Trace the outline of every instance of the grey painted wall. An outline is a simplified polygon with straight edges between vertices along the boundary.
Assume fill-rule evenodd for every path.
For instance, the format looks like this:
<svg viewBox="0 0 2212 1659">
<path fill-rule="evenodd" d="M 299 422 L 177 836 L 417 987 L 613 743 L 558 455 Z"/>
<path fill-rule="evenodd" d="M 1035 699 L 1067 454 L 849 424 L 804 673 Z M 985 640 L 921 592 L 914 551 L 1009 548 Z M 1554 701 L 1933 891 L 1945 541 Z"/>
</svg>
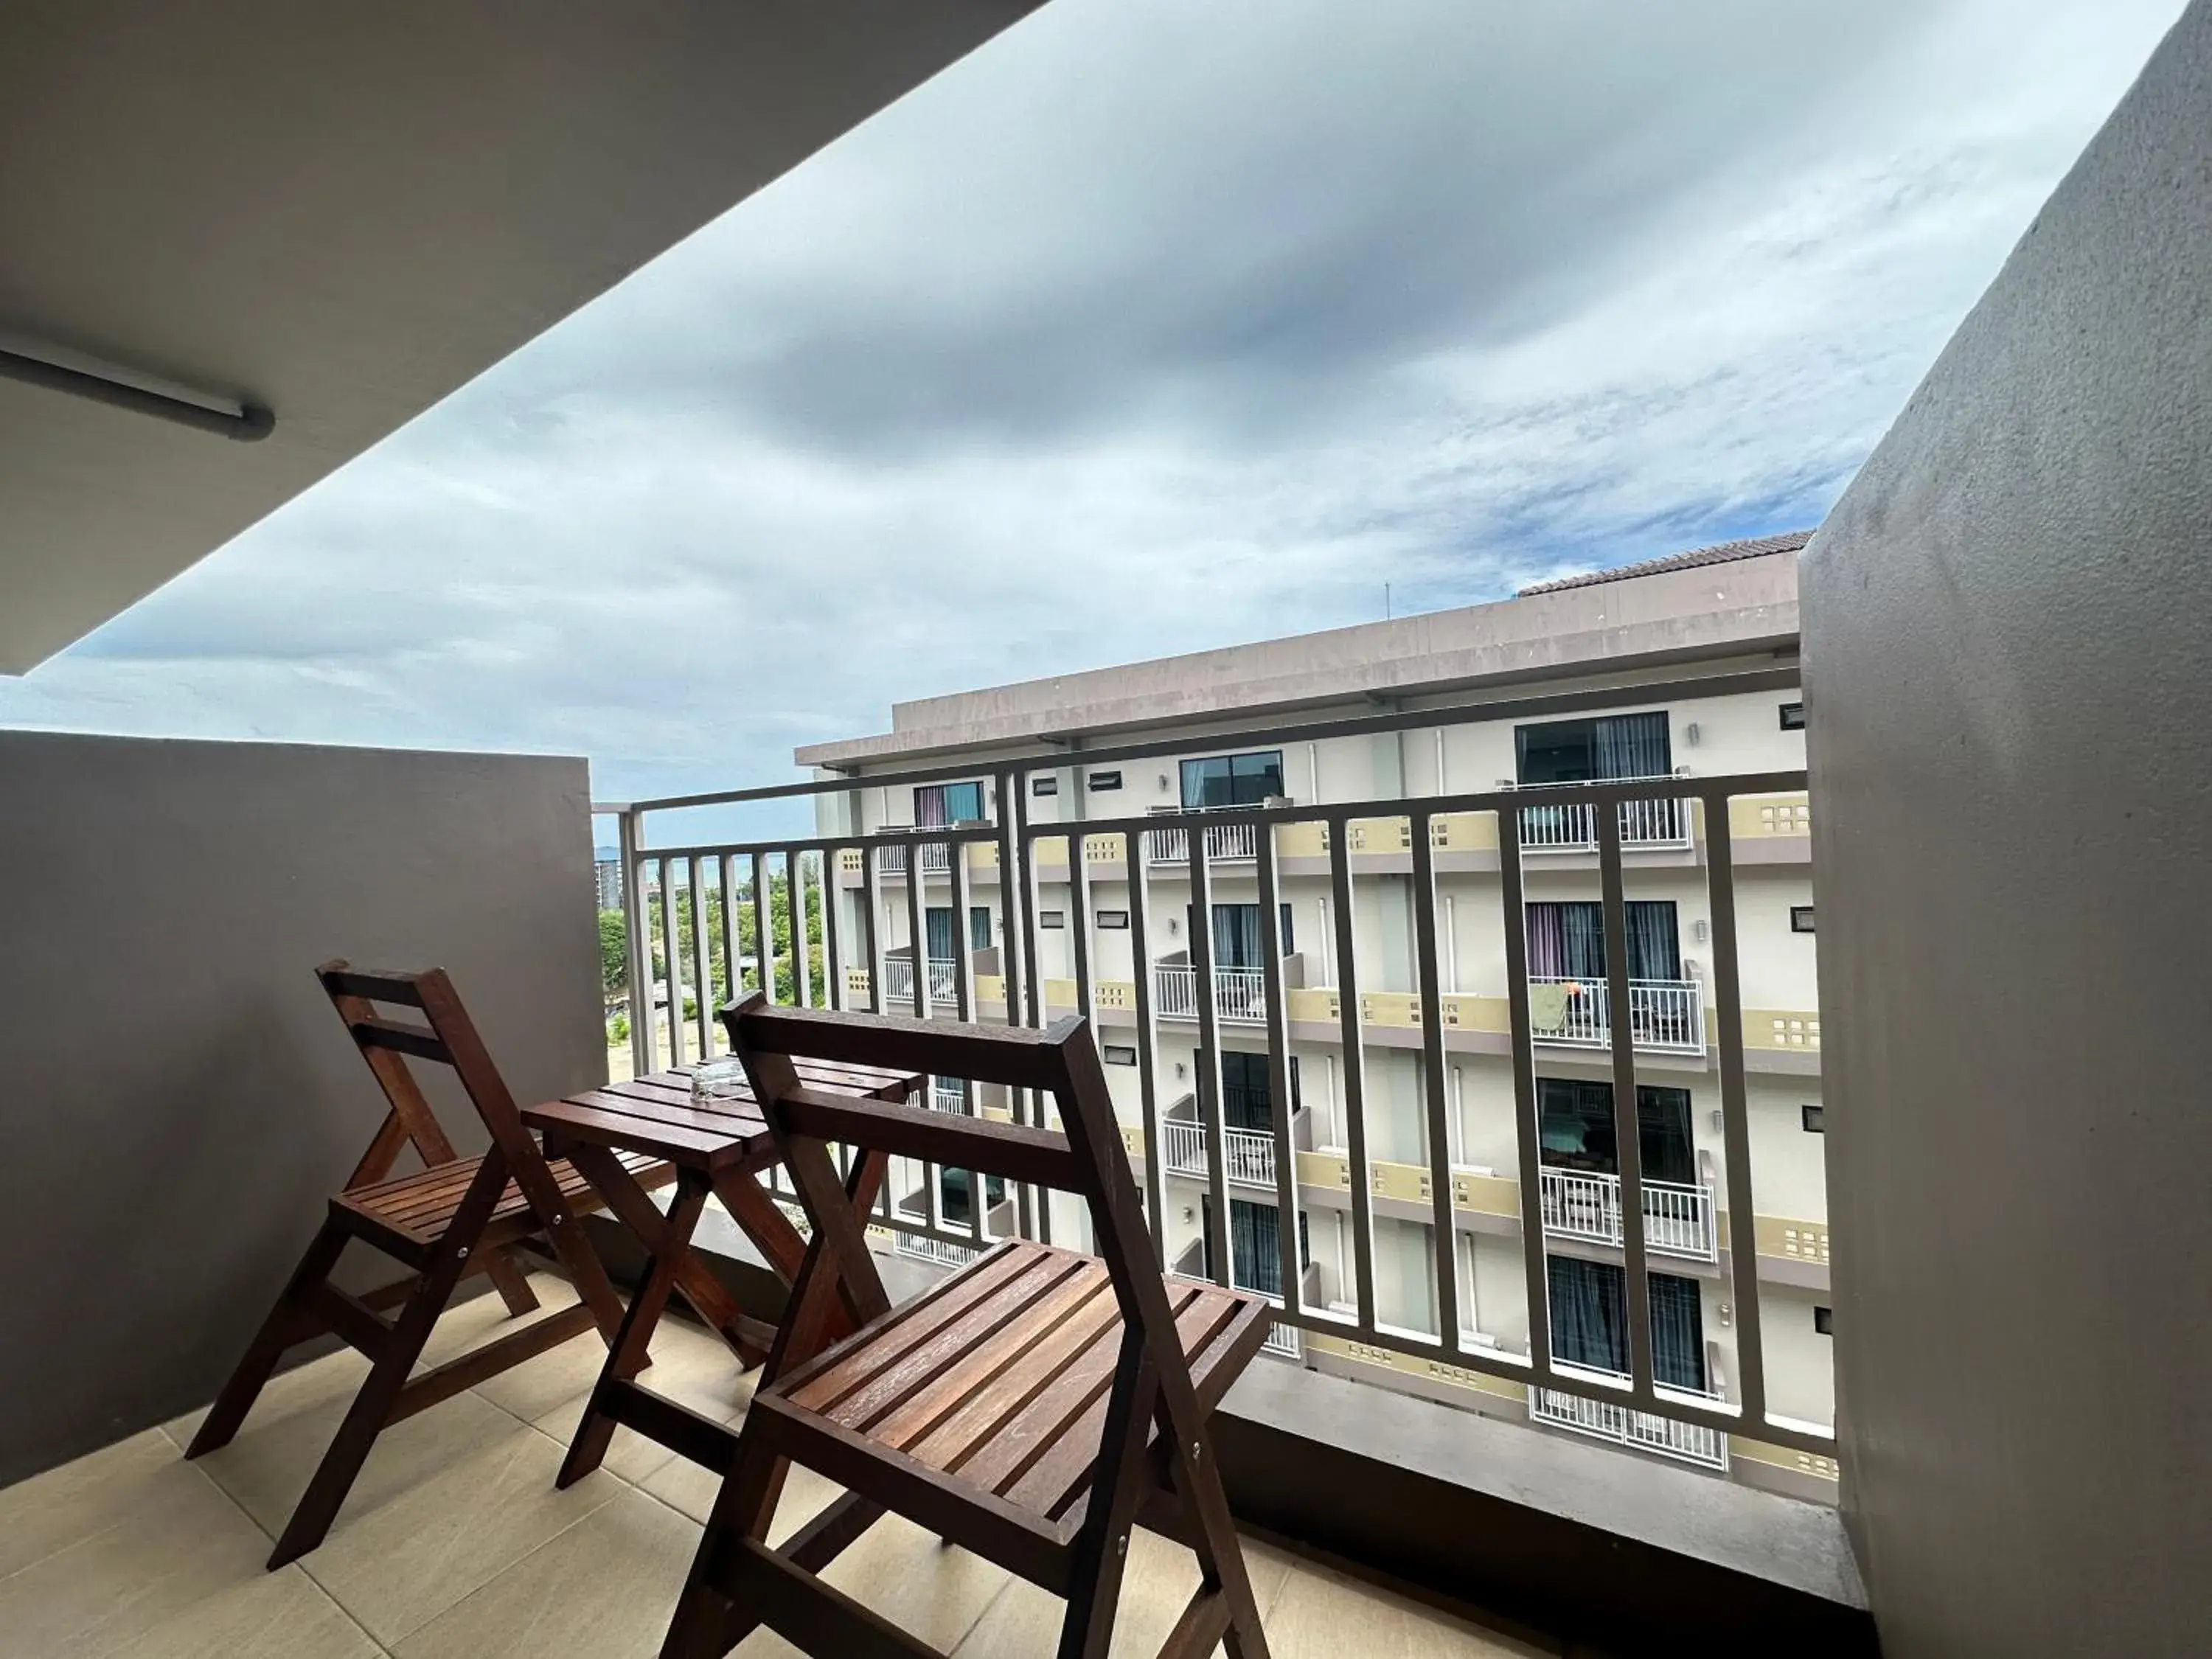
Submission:
<svg viewBox="0 0 2212 1659">
<path fill-rule="evenodd" d="M 0 1485 L 210 1399 L 380 1120 L 382 1098 L 310 971 L 337 955 L 370 965 L 448 968 L 516 1094 L 538 1099 L 604 1079 L 586 770 L 580 760 L 138 740 L 0 732 L 0 1254 L 9 1285 L 0 1331 Z M 434 1097 L 457 1144 L 482 1146 L 474 1115 L 452 1091 Z"/>
<path fill-rule="evenodd" d="M 2201 1654 L 2212 1648 L 2212 3 L 2197 0 L 2017 249 L 1806 555 L 1802 586 L 1827 1098 L 1842 1453 L 1848 1513 L 1890 1656 Z"/>
</svg>

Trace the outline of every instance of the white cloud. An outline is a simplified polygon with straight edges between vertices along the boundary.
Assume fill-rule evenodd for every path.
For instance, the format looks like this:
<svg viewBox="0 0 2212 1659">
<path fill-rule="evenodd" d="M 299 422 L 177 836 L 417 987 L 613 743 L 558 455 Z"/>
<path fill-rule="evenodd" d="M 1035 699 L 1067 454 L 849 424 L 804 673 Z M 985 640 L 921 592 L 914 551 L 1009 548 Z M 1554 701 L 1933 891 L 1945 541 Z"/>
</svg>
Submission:
<svg viewBox="0 0 2212 1659">
<path fill-rule="evenodd" d="M 2179 9 L 2178 0 L 1775 6 L 1762 0 L 1530 8 L 1056 0 L 1042 13 L 733 212 L 71 652 L 0 691 L 0 720 L 115 731 L 583 751 L 611 796 L 783 779 L 794 743 L 882 728 L 892 701 L 1372 617 L 1389 580 L 1404 611 L 1496 598 L 1523 580 L 1818 519 Z"/>
</svg>

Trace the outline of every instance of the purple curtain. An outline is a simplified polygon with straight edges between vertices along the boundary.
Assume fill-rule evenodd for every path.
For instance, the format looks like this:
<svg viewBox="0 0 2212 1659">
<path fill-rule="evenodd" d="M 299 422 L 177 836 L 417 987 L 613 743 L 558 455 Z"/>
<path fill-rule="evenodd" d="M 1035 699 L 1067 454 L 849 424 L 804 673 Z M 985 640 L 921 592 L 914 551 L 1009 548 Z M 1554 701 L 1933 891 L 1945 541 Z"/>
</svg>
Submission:
<svg viewBox="0 0 2212 1659">
<path fill-rule="evenodd" d="M 1534 976 L 1555 977 L 1565 973 L 1564 933 L 1560 905 L 1539 902 L 1527 904 L 1528 972 Z"/>
</svg>

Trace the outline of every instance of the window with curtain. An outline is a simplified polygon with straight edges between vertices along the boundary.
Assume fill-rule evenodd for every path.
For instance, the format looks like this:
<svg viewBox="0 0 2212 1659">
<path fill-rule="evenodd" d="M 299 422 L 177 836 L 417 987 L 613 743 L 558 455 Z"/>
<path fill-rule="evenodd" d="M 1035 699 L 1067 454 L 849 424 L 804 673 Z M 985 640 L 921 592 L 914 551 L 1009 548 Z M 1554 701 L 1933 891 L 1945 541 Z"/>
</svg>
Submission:
<svg viewBox="0 0 2212 1659">
<path fill-rule="evenodd" d="M 1541 1159 L 1547 1166 L 1605 1174 L 1619 1174 L 1612 1085 L 1599 1080 L 1538 1078 Z M 1637 1094 L 1641 1168 L 1644 1179 L 1687 1185 L 1696 1184 L 1696 1165 L 1691 1131 L 1691 1097 L 1686 1089 L 1639 1085 Z"/>
<path fill-rule="evenodd" d="M 1255 903 L 1217 903 L 1212 906 L 1212 940 L 1214 968 L 1257 969 L 1263 966 L 1260 906 Z"/>
<path fill-rule="evenodd" d="M 981 783 L 975 781 L 915 787 L 914 791 L 915 823 L 922 828 L 981 821 L 984 817 Z"/>
<path fill-rule="evenodd" d="M 972 906 L 969 910 L 969 935 L 971 950 L 980 951 L 990 949 L 993 942 L 992 913 L 988 906 Z"/>
<path fill-rule="evenodd" d="M 1225 1050 L 1221 1056 L 1224 1124 L 1228 1127 L 1264 1132 L 1272 1129 L 1270 1064 L 1268 1054 Z"/>
<path fill-rule="evenodd" d="M 1516 727 L 1516 775 L 1520 784 L 1533 785 L 1654 777 L 1669 775 L 1673 768 L 1668 715 L 1662 711 L 1527 725 Z"/>
<path fill-rule="evenodd" d="M 1269 797 L 1284 795 L 1281 750 L 1269 750 L 1182 761 L 1181 764 L 1182 805 L 1188 809 L 1259 804 Z"/>
<path fill-rule="evenodd" d="M 1607 971 L 1601 903 L 1595 901 L 1538 901 L 1526 904 L 1528 972 L 1534 976 L 1603 979 Z M 1678 981 L 1682 977 L 1675 902 L 1630 900 L 1625 903 L 1631 980 Z"/>
<path fill-rule="evenodd" d="M 1231 1198 L 1230 1202 L 1232 1257 L 1232 1281 L 1237 1286 L 1273 1296 L 1282 1295 L 1278 1211 L 1273 1206 Z M 1209 1206 L 1202 1210 L 1205 1270 L 1210 1277 L 1214 1270 L 1212 1211 Z M 1310 1261 L 1310 1234 L 1305 1212 L 1298 1212 L 1298 1259 L 1302 1267 Z"/>
<path fill-rule="evenodd" d="M 1552 1350 L 1554 1361 L 1621 1375 L 1630 1371 L 1624 1269 L 1619 1264 L 1553 1255 L 1547 1259 Z M 1702 1392 L 1706 1387 L 1700 1300 L 1696 1280 L 1654 1272 L 1648 1276 L 1655 1377 L 1662 1385 Z"/>
<path fill-rule="evenodd" d="M 971 1218 L 969 1171 L 947 1168 L 939 1170 L 940 1212 L 947 1226 L 969 1226 Z M 1006 1183 L 997 1176 L 984 1176 L 986 1200 L 993 1209 L 1005 1200 Z"/>
<path fill-rule="evenodd" d="M 925 909 L 925 923 L 927 955 L 929 959 L 939 962 L 957 959 L 955 913 L 950 907 L 933 907 Z"/>
</svg>

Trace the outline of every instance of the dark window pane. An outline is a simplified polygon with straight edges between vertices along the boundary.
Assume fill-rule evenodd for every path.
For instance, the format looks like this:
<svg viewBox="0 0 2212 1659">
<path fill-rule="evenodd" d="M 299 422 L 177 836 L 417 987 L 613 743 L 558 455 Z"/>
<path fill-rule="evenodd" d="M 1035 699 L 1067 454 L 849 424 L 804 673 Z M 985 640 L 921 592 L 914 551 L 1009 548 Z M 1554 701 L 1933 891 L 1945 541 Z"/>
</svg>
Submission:
<svg viewBox="0 0 2212 1659">
<path fill-rule="evenodd" d="M 1259 751 L 1182 762 L 1182 805 L 1190 809 L 1257 804 L 1269 797 L 1283 795 L 1281 751 Z"/>
<path fill-rule="evenodd" d="M 1802 1106 L 1802 1127 L 1807 1133 L 1825 1133 L 1824 1108 L 1819 1104 L 1808 1103 Z"/>
<path fill-rule="evenodd" d="M 969 934 L 971 949 L 981 951 L 990 948 L 993 939 L 992 912 L 988 906 L 973 906 L 969 911 Z"/>
<path fill-rule="evenodd" d="M 1707 1385 L 1698 1285 L 1693 1279 L 1654 1272 L 1649 1275 L 1654 1370 L 1658 1383 L 1701 1392 Z"/>
</svg>

